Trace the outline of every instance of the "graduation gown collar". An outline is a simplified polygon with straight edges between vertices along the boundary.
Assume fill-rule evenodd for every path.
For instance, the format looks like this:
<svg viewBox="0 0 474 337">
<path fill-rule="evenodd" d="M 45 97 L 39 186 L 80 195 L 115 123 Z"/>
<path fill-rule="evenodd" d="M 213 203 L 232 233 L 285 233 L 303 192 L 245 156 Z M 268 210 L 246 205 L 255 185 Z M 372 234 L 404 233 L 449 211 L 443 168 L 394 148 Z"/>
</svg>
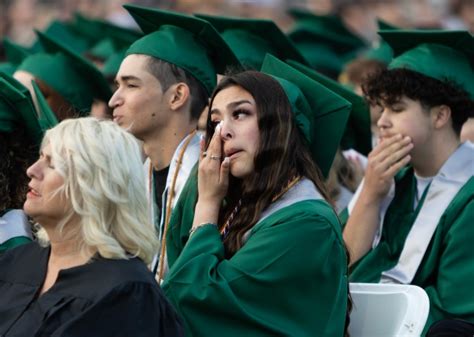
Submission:
<svg viewBox="0 0 474 337">
<path fill-rule="evenodd" d="M 262 213 L 257 223 L 249 230 L 245 234 L 243 238 L 245 243 L 254 230 L 258 228 L 260 223 L 261 223 L 270 216 L 274 214 L 280 210 L 299 202 L 307 200 L 324 200 L 324 199 L 311 180 L 303 178 L 291 188 L 280 198 L 265 209 Z"/>
</svg>

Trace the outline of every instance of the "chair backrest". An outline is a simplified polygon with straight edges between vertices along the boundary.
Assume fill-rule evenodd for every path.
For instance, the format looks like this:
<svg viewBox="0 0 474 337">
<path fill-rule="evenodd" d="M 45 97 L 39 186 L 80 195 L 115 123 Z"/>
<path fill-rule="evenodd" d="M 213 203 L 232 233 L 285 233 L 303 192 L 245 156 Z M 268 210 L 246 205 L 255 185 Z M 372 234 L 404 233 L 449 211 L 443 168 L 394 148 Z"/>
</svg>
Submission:
<svg viewBox="0 0 474 337">
<path fill-rule="evenodd" d="M 351 283 L 350 290 L 353 301 L 353 308 L 350 317 L 349 333 L 351 337 L 419 337 L 422 332 L 428 316 L 429 310 L 429 299 L 426 293 L 422 288 L 413 285 L 383 284 Z"/>
</svg>

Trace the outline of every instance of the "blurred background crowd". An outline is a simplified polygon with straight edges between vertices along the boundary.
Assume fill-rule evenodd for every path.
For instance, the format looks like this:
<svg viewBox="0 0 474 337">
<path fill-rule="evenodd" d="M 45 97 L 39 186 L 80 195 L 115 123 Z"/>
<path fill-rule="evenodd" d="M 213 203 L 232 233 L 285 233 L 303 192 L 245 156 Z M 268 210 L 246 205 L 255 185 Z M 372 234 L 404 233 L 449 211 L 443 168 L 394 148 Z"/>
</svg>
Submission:
<svg viewBox="0 0 474 337">
<path fill-rule="evenodd" d="M 287 9 L 296 7 L 305 8 L 320 14 L 333 13 L 340 15 L 348 27 L 369 41 L 375 41 L 377 27 L 375 18 L 379 18 L 389 23 L 400 27 L 411 28 L 430 28 L 467 29 L 474 32 L 474 0 L 308 0 L 147 0 L 129 0 L 126 2 L 149 6 L 154 6 L 164 9 L 169 9 L 187 13 L 198 13 L 221 14 L 244 17 L 269 18 L 276 22 L 283 30 L 287 30 L 292 24 L 292 19 L 287 13 Z M 134 27 L 135 23 L 122 7 L 124 0 L 0 0 L 0 38 L 8 37 L 15 42 L 24 45 L 30 45 L 35 39 L 34 29 L 43 30 L 52 19 L 68 20 L 78 11 L 90 17 L 102 18 L 119 25 L 127 27 Z"/>
</svg>

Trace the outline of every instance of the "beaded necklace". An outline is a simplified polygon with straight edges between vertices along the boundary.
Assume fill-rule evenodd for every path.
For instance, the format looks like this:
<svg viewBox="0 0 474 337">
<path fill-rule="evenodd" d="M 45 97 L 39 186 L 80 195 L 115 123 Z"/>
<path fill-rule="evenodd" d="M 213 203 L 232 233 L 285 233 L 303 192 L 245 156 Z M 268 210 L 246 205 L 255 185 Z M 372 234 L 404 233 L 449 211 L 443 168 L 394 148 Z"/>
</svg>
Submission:
<svg viewBox="0 0 474 337">
<path fill-rule="evenodd" d="M 231 227 L 232 223 L 232 222 L 237 214 L 240 210 L 242 203 L 242 199 L 239 199 L 238 203 L 237 204 L 234 208 L 224 224 L 220 231 L 222 240 L 224 240 L 227 236 Z M 271 202 L 273 203 L 277 200 L 282 196 L 298 182 L 301 178 L 301 177 L 297 175 L 293 177 L 292 177 L 281 191 L 272 198 Z"/>
</svg>

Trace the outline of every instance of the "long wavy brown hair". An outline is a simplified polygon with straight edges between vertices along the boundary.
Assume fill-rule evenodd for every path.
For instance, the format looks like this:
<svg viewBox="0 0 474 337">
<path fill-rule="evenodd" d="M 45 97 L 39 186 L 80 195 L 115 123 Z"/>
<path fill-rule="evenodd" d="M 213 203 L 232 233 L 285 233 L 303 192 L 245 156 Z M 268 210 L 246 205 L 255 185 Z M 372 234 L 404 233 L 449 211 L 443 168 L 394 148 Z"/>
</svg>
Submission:
<svg viewBox="0 0 474 337">
<path fill-rule="evenodd" d="M 22 129 L 17 129 L 10 133 L 0 133 L 0 214 L 9 209 L 21 209 L 26 198 L 29 179 L 26 174 L 26 169 L 35 161 L 38 154 L 38 147 L 32 144 Z"/>
<path fill-rule="evenodd" d="M 325 199 L 330 202 L 329 195 L 323 181 L 321 172 L 313 160 L 305 139 L 294 122 L 290 103 L 283 89 L 275 79 L 265 74 L 254 71 L 246 71 L 223 79 L 216 88 L 211 99 L 211 107 L 215 96 L 222 90 L 231 86 L 240 86 L 251 94 L 255 100 L 258 116 L 258 126 L 260 134 L 260 142 L 254 162 L 254 174 L 244 181 L 231 177 L 229 190 L 219 216 L 219 223 L 221 227 L 240 199 L 241 201 L 241 208 L 234 218 L 224 242 L 227 257 L 231 257 L 242 247 L 244 234 L 256 224 L 262 212 L 272 203 L 272 199 L 282 191 L 293 177 L 305 177 L 311 180 Z M 209 114 L 207 123 L 206 142 L 209 143 L 214 131 L 214 126 L 211 122 Z"/>
</svg>

